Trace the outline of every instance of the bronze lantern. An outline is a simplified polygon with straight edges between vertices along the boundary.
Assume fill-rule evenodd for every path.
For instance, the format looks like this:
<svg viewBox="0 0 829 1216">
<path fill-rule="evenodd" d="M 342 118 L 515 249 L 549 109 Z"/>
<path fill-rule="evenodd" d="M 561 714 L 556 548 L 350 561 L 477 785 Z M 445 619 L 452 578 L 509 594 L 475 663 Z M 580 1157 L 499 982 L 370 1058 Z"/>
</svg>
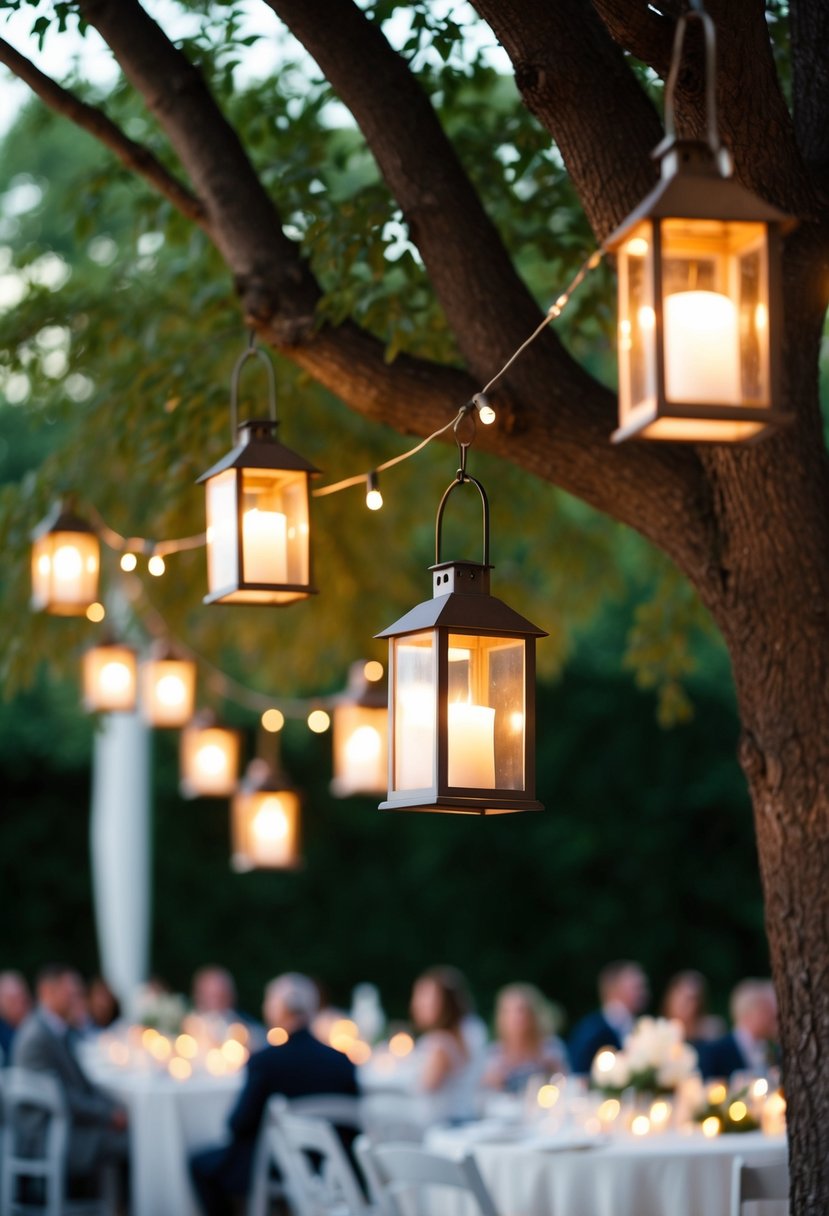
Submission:
<svg viewBox="0 0 829 1216">
<path fill-rule="evenodd" d="M 436 522 L 436 564 L 432 567 L 433 595 L 377 636 L 389 638 L 389 734 L 390 746 L 388 796 L 379 809 L 394 811 L 411 810 L 487 815 L 544 809 L 535 797 L 535 643 L 545 633 L 490 593 L 489 504 L 482 484 L 465 472 L 465 449 L 462 445 L 462 468 L 441 499 Z M 444 509 L 453 490 L 465 483 L 477 487 L 483 511 L 483 562 L 441 560 L 441 532 Z"/>
<path fill-rule="evenodd" d="M 231 430 L 236 446 L 198 480 L 205 483 L 208 593 L 203 602 L 282 605 L 317 593 L 312 585 L 310 539 L 310 478 L 318 472 L 307 460 L 278 442 L 274 377 L 271 363 L 261 351 L 252 346 L 245 351 L 234 367 L 231 392 Z M 270 417 L 237 424 L 238 380 L 245 359 L 259 357 L 268 371 Z"/>
<path fill-rule="evenodd" d="M 661 182 L 605 241 L 605 248 L 616 255 L 618 287 L 619 426 L 612 436 L 615 443 L 631 438 L 694 442 L 736 442 L 757 440 L 790 418 L 780 407 L 781 287 L 781 236 L 795 221 L 732 179 L 730 157 L 720 143 L 715 114 L 715 32 L 710 17 L 700 9 L 689 11 L 678 23 L 673 60 L 665 91 L 665 139 L 653 153 L 661 165 Z M 687 22 L 695 18 L 702 22 L 706 40 L 707 140 L 682 141 L 675 135 L 674 94 Z"/>
<path fill-rule="evenodd" d="M 361 660 L 351 664 L 347 689 L 335 699 L 333 707 L 333 756 L 334 772 L 330 791 L 337 797 L 384 792 L 387 788 L 388 770 L 388 693 L 382 663 Z"/>
<path fill-rule="evenodd" d="M 58 503 L 32 534 L 33 541 L 31 564 L 32 585 L 31 606 L 35 611 L 43 611 L 57 615 L 84 615 L 89 607 L 97 601 L 100 563 L 100 545 L 96 531 L 67 505 Z"/>
<path fill-rule="evenodd" d="M 239 872 L 262 868 L 277 869 L 295 869 L 301 865 L 300 844 L 300 796 L 287 777 L 263 759 L 256 759 L 249 765 L 245 777 L 231 801 L 232 868 Z"/>
</svg>

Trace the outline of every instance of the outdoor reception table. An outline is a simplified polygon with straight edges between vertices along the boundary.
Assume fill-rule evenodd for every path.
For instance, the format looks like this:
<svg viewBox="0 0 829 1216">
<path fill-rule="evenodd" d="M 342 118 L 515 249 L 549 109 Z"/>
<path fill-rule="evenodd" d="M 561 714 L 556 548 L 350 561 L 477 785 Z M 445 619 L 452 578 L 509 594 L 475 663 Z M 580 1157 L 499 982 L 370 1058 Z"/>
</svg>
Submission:
<svg viewBox="0 0 829 1216">
<path fill-rule="evenodd" d="M 177 1080 L 165 1073 L 93 1066 L 88 1069 L 96 1081 L 126 1106 L 129 1115 L 131 1216 L 201 1216 L 188 1174 L 188 1158 L 195 1151 L 227 1141 L 226 1120 L 244 1079 L 243 1071 L 216 1077 L 205 1074 L 197 1074 L 185 1080 Z"/>
<path fill-rule="evenodd" d="M 733 1159 L 739 1155 L 752 1164 L 777 1164 L 787 1160 L 786 1137 L 768 1137 L 759 1132 L 705 1139 L 701 1134 L 662 1134 L 638 1139 L 632 1136 L 592 1138 L 562 1135 L 543 1138 L 529 1130 L 523 1138 L 500 1141 L 486 1139 L 484 1129 L 469 1128 L 436 1129 L 427 1134 L 426 1147 L 455 1158 L 469 1152 L 474 1156 L 499 1211 L 506 1216 L 628 1216 L 729 1216 Z M 455 1216 L 455 1205 L 448 1197 L 439 1216 Z"/>
</svg>

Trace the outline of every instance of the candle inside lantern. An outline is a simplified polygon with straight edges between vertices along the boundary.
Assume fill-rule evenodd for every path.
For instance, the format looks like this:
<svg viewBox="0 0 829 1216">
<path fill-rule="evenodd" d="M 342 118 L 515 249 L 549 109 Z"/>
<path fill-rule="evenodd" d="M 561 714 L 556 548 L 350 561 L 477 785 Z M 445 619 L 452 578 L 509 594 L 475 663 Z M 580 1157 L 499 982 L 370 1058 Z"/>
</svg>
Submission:
<svg viewBox="0 0 829 1216">
<path fill-rule="evenodd" d="M 489 707 L 457 702 L 448 705 L 448 785 L 466 788 L 493 788 L 495 784 L 494 729 L 495 710 Z"/>
<path fill-rule="evenodd" d="M 431 686 L 414 684 L 400 694 L 400 719 L 398 729 L 395 765 L 395 787 L 403 790 L 429 787 L 433 780 L 434 745 L 434 700 Z"/>
<path fill-rule="evenodd" d="M 249 583 L 284 584 L 287 580 L 287 524 L 285 513 L 252 508 L 243 512 L 243 545 L 244 579 Z"/>
<path fill-rule="evenodd" d="M 669 400 L 699 403 L 739 403 L 741 399 L 740 355 L 737 311 L 731 300 L 720 292 L 695 290 L 674 293 L 666 296 L 664 302 L 665 393 Z"/>
<path fill-rule="evenodd" d="M 274 796 L 266 798 L 252 820 L 251 831 L 254 843 L 254 859 L 261 864 L 274 865 L 284 865 L 291 860 L 290 824 L 284 807 L 280 799 Z"/>
<path fill-rule="evenodd" d="M 378 775 L 378 766 L 381 760 L 382 742 L 380 734 L 373 726 L 363 725 L 356 728 L 349 737 L 344 748 L 349 783 L 355 788 L 373 788 L 384 775 L 381 771 Z"/>
<path fill-rule="evenodd" d="M 99 684 L 101 695 L 111 704 L 132 703 L 132 672 L 126 663 L 113 659 L 102 666 L 99 676 Z"/>
</svg>

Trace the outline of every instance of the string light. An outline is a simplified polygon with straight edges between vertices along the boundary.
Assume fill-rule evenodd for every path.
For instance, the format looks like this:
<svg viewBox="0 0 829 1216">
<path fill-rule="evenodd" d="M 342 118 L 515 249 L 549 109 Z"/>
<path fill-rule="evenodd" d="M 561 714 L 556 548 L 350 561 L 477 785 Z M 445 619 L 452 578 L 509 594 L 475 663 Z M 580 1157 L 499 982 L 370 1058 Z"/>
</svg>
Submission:
<svg viewBox="0 0 829 1216">
<path fill-rule="evenodd" d="M 366 481 L 367 488 L 366 495 L 366 505 L 369 510 L 376 511 L 382 508 L 383 504 L 383 497 L 379 487 L 379 479 L 377 471 L 373 471 L 368 474 Z"/>
<path fill-rule="evenodd" d="M 97 601 L 89 605 L 86 611 L 86 615 L 87 619 L 94 623 L 99 623 L 105 618 L 106 612 L 104 605 Z"/>
<path fill-rule="evenodd" d="M 278 708 L 270 708 L 263 713 L 261 717 L 262 728 L 270 733 L 277 733 L 282 730 L 285 722 L 285 716 Z"/>
<path fill-rule="evenodd" d="M 133 552 L 127 552 L 122 555 L 120 561 L 120 568 L 125 572 L 131 572 L 136 569 L 138 560 L 136 554 Z"/>
<path fill-rule="evenodd" d="M 312 732 L 319 734 L 324 733 L 330 728 L 330 716 L 325 710 L 319 709 L 315 709 L 308 714 L 307 721 L 307 725 Z"/>
<path fill-rule="evenodd" d="M 155 577 L 160 577 L 165 573 L 166 567 L 164 559 L 159 553 L 154 553 L 148 560 L 148 572 Z"/>
</svg>

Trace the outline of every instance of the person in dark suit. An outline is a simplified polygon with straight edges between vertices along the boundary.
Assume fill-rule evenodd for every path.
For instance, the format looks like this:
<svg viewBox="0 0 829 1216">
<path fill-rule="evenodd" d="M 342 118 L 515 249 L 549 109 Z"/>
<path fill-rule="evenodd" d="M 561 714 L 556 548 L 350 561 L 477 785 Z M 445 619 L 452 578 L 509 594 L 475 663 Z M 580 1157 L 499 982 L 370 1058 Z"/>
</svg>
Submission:
<svg viewBox="0 0 829 1216">
<path fill-rule="evenodd" d="M 778 1031 L 776 994 L 770 981 L 753 979 L 741 981 L 732 993 L 730 1007 L 733 1028 L 731 1032 L 713 1041 L 696 1043 L 700 1071 L 705 1079 L 728 1079 L 733 1073 L 743 1071 L 764 1075 L 775 1058 L 775 1043 Z"/>
<path fill-rule="evenodd" d="M 37 1007 L 21 1026 L 15 1037 L 12 1052 L 12 1064 L 17 1067 L 51 1074 L 56 1078 L 63 1092 L 70 1121 L 67 1161 L 69 1178 L 89 1178 L 104 1162 L 125 1162 L 127 1157 L 126 1112 L 87 1078 L 73 1052 L 70 1019 L 82 988 L 80 976 L 71 966 L 53 964 L 42 968 L 37 979 Z M 22 1113 L 18 1132 L 23 1153 L 29 1143 L 33 1148 L 39 1143 L 48 1115 L 33 1109 Z"/>
<path fill-rule="evenodd" d="M 305 976 L 292 973 L 278 977 L 267 986 L 265 1001 L 266 1022 L 273 1027 L 280 1027 L 289 1037 L 280 1046 L 269 1046 L 249 1057 L 244 1087 L 228 1121 L 231 1138 L 229 1145 L 196 1153 L 190 1160 L 191 1177 L 206 1216 L 232 1216 L 235 1200 L 245 1196 L 249 1186 L 257 1136 L 267 1102 L 274 1095 L 282 1095 L 289 1099 L 314 1094 L 334 1094 L 357 1095 L 355 1067 L 346 1056 L 314 1038 L 308 1027 L 318 1008 L 318 991 L 313 982 Z"/>
<path fill-rule="evenodd" d="M 605 966 L 600 973 L 598 981 L 601 1008 L 585 1016 L 573 1029 L 568 1045 L 571 1069 L 575 1075 L 589 1075 L 595 1054 L 603 1047 L 621 1048 L 623 1040 L 632 1028 L 636 1017 L 643 1012 L 650 998 L 647 978 L 639 964 L 629 960 L 619 960 Z"/>
<path fill-rule="evenodd" d="M 19 971 L 8 970 L 0 973 L 0 1064 L 10 1063 L 12 1044 L 16 1031 L 31 1011 L 32 1001 L 29 987 L 23 975 Z"/>
</svg>

